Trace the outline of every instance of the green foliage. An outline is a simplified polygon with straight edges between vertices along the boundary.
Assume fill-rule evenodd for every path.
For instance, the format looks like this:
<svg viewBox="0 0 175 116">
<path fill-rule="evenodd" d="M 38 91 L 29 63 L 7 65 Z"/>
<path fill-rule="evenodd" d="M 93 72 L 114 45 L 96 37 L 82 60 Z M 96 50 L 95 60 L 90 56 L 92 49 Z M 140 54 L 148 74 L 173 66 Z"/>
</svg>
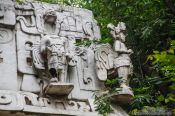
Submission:
<svg viewBox="0 0 175 116">
<path fill-rule="evenodd" d="M 159 73 L 160 73 L 164 76 L 160 79 L 164 80 L 161 82 L 170 82 L 171 84 L 170 88 L 175 90 L 175 77 L 174 79 L 175 75 L 175 54 L 174 56 L 175 52 L 174 54 L 175 46 L 174 41 L 171 42 L 171 46 L 168 50 L 159 52 L 160 51 L 154 51 L 154 54 L 149 56 L 148 58 L 149 60 L 153 60 L 153 64 L 154 64 L 156 69 L 158 69 Z"/>
<path fill-rule="evenodd" d="M 78 42 L 75 43 L 76 46 L 90 46 L 92 44 L 102 44 L 111 43 L 112 42 L 112 38 L 104 38 L 106 39 L 94 40 L 90 40 L 86 39 L 82 41 Z"/>
<path fill-rule="evenodd" d="M 170 49 L 166 50 L 168 49 L 170 40 L 174 39 L 175 33 L 174 28 L 175 30 L 175 21 L 174 17 L 169 8 L 164 1 L 160 0 L 142 0 L 144 1 L 138 0 L 84 0 L 82 7 L 92 10 L 99 25 L 101 29 L 102 37 L 106 38 L 110 36 L 106 27 L 109 22 L 116 24 L 120 21 L 122 21 L 126 23 L 128 35 L 126 41 L 129 47 L 133 49 L 134 53 L 132 59 L 134 66 L 134 76 L 131 81 L 131 85 L 134 91 L 135 96 L 132 104 L 131 105 L 130 110 L 135 109 L 140 109 L 144 106 L 150 105 L 155 107 L 162 106 L 166 106 L 165 101 L 166 98 L 169 99 L 169 97 L 161 92 L 160 88 L 155 89 L 162 84 L 166 84 L 175 80 L 173 77 L 175 73 L 174 72 L 175 67 L 172 65 L 161 66 L 164 64 L 174 64 L 175 60 L 174 60 L 174 50 Z M 154 61 L 153 68 L 149 61 L 147 61 L 147 56 L 153 53 L 154 49 L 159 50 L 164 50 L 164 52 L 158 52 L 156 55 L 156 51 L 152 59 L 156 59 Z M 175 87 L 173 83 L 170 87 L 171 89 Z M 163 79 L 160 75 L 164 75 Z M 162 61 L 164 62 L 158 63 L 158 62 Z"/>
<path fill-rule="evenodd" d="M 44 2 L 52 4 L 63 4 L 64 2 L 64 0 L 36 0 L 39 1 Z"/>
<path fill-rule="evenodd" d="M 134 85 L 133 87 L 134 95 L 133 101 L 130 105 L 129 111 L 131 112 L 129 113 L 133 112 L 137 112 L 135 111 L 140 110 L 144 107 L 142 106 L 154 106 L 156 107 L 160 105 L 160 103 L 158 101 L 158 96 L 160 96 L 160 92 L 155 90 L 155 84 L 156 86 L 155 82 L 157 82 L 160 80 L 156 77 L 147 77 L 149 76 L 146 77 L 141 80 L 140 80 L 137 78 L 132 79 L 131 82 L 131 84 L 134 80 L 137 86 Z"/>
<path fill-rule="evenodd" d="M 159 115 L 163 115 L 167 114 L 168 116 L 168 112 L 171 116 L 171 112 L 165 107 L 158 107 L 154 108 L 156 107 L 144 106 L 141 110 L 135 109 L 131 112 L 130 111 L 130 115 L 147 115 L 145 116 L 152 115 L 156 115 L 154 114 L 158 115 L 161 114 Z"/>
<path fill-rule="evenodd" d="M 116 77 L 118 78 L 108 79 L 105 81 L 105 84 L 108 89 L 109 90 L 103 91 L 99 91 L 94 94 L 95 96 L 94 104 L 96 105 L 96 111 L 97 111 L 104 116 L 109 116 L 107 115 L 113 111 L 111 104 L 111 99 L 110 99 L 113 95 L 118 93 L 120 91 L 119 84 L 121 80 L 121 78 Z"/>
<path fill-rule="evenodd" d="M 116 89 L 118 87 L 119 89 L 119 83 L 121 83 L 122 79 L 121 77 L 116 77 L 118 78 L 108 79 L 105 81 L 105 85 L 111 89 Z"/>
<path fill-rule="evenodd" d="M 99 114 L 102 114 L 103 116 L 107 116 L 109 112 L 110 113 L 113 111 L 111 106 L 111 102 L 109 96 L 107 95 L 103 95 L 99 96 L 95 95 L 95 99 L 94 104 L 96 104 L 96 108 L 95 106 L 96 110 L 97 112 L 98 110 Z"/>
<path fill-rule="evenodd" d="M 23 2 L 23 0 L 17 0 L 15 1 L 19 4 L 22 4 Z"/>
<path fill-rule="evenodd" d="M 100 26 L 103 39 L 110 36 L 106 27 L 109 22 L 116 24 L 120 21 L 122 21 L 126 23 L 128 35 L 126 41 L 129 47 L 133 49 L 134 53 L 132 59 L 134 66 L 134 76 L 131 81 L 131 87 L 133 88 L 135 96 L 132 104 L 131 105 L 130 110 L 134 109 L 140 109 L 144 106 L 151 105 L 156 107 L 161 106 L 166 106 L 165 102 L 164 102 L 167 96 L 162 93 L 157 87 L 164 83 L 166 84 L 170 81 L 175 80 L 174 78 L 168 78 L 174 75 L 173 71 L 174 67 L 173 65 L 166 67 L 160 69 L 159 63 L 155 64 L 155 60 L 153 65 L 157 65 L 152 67 L 150 61 L 146 62 L 149 55 L 153 53 L 153 50 L 162 50 L 166 51 L 169 46 L 170 39 L 174 39 L 175 33 L 174 28 L 175 30 L 175 21 L 174 17 L 169 8 L 164 1 L 160 0 L 146 0 L 142 1 L 136 0 L 85 0 L 88 2 L 82 7 L 92 10 Z M 161 52 L 161 59 L 159 56 L 159 60 L 166 60 L 167 63 L 174 62 L 174 61 L 169 59 L 174 59 L 173 50 L 169 50 L 168 56 L 165 52 Z M 165 77 L 163 78 L 160 77 L 160 72 L 164 74 Z M 159 96 L 164 96 L 163 102 Z M 168 73 L 166 72 L 169 67 Z M 171 88 L 175 88 L 172 85 Z M 170 90 L 165 90 L 168 91 Z"/>
<path fill-rule="evenodd" d="M 168 87 L 166 91 L 166 94 L 162 95 L 158 97 L 158 101 L 163 103 L 164 104 L 169 106 L 170 108 L 172 103 L 175 103 L 175 94 L 172 92 L 175 91 L 175 59 L 174 61 L 175 57 L 175 43 L 174 39 L 171 43 L 171 45 L 169 49 L 168 50 L 159 52 L 160 51 L 154 51 L 154 54 L 149 56 L 148 59 L 153 61 L 154 66 L 158 74 L 162 74 L 161 75 L 159 78 L 159 79 L 161 83 L 159 84 L 168 84 Z"/>
<path fill-rule="evenodd" d="M 86 4 L 86 1 L 84 0 L 37 0 L 40 1 L 45 2 L 53 4 L 60 4 L 72 6 L 79 7 L 81 7 Z"/>
</svg>

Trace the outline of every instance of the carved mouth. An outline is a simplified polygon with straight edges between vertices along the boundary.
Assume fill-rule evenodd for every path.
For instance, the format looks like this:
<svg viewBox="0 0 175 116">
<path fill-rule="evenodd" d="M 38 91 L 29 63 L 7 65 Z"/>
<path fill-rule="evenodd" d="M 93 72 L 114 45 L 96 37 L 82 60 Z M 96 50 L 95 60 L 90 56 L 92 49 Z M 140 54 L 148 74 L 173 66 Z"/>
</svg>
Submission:
<svg viewBox="0 0 175 116">
<path fill-rule="evenodd" d="M 50 67 L 49 72 L 52 76 L 53 77 L 57 77 L 57 72 L 55 68 L 51 68 Z"/>
</svg>

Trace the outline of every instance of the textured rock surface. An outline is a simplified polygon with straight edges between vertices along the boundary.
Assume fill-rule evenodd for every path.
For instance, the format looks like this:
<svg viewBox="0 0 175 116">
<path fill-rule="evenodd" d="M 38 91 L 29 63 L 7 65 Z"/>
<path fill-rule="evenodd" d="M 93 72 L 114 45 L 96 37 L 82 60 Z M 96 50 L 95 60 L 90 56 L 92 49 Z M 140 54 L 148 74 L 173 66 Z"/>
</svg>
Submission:
<svg viewBox="0 0 175 116">
<path fill-rule="evenodd" d="M 76 46 L 75 43 L 85 40 L 96 40 L 101 38 L 100 31 L 91 11 L 84 9 L 58 5 L 54 4 L 42 3 L 37 1 L 27 0 L 21 4 L 17 4 L 12 0 L 0 0 L 0 81 L 0 111 L 0 115 L 14 116 L 33 115 L 59 115 L 96 116 L 99 114 L 94 111 L 93 95 L 96 90 L 102 90 L 104 87 L 104 83 L 97 78 L 101 74 L 95 71 L 96 64 L 95 59 L 95 46 L 92 45 L 88 47 L 84 46 Z M 123 116 L 127 115 L 116 103 L 114 106 L 114 112 L 109 115 L 113 116 Z M 108 70 L 113 64 L 113 62 L 109 62 Z M 110 60 L 113 56 L 109 56 Z"/>
</svg>

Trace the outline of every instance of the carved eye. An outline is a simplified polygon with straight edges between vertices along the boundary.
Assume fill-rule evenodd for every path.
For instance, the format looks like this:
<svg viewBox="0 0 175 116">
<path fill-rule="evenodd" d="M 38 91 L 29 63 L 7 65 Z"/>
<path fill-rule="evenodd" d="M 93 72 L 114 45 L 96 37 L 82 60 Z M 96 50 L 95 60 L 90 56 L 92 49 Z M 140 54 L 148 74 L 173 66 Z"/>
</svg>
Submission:
<svg viewBox="0 0 175 116">
<path fill-rule="evenodd" d="M 5 96 L 1 96 L 1 99 L 5 99 L 6 97 Z"/>
<path fill-rule="evenodd" d="M 32 66 L 32 58 L 28 57 L 27 56 L 26 61 L 28 66 Z"/>
<path fill-rule="evenodd" d="M 33 43 L 29 41 L 28 40 L 25 44 L 25 48 L 28 50 L 32 50 L 31 49 L 33 45 Z"/>
</svg>

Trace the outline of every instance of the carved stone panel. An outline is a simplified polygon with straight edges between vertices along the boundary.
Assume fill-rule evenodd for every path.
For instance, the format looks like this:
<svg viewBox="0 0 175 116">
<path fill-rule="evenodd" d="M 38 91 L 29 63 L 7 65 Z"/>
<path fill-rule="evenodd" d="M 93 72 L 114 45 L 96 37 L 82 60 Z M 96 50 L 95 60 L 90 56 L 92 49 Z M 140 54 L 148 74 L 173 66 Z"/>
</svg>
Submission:
<svg viewBox="0 0 175 116">
<path fill-rule="evenodd" d="M 11 0 L 0 0 L 0 26 L 8 25 L 9 26 L 15 26 L 16 20 L 15 11 L 14 6 L 14 2 Z"/>
<path fill-rule="evenodd" d="M 1 110 L 5 110 L 18 111 L 23 110 L 23 105 L 22 96 L 20 96 L 20 94 L 13 91 L 4 90 L 0 90 L 0 108 Z"/>
<path fill-rule="evenodd" d="M 18 90 L 17 69 L 16 52 L 16 47 L 14 31 L 13 31 L 10 29 L 0 28 L 0 55 L 1 53 L 0 60 L 0 89 L 7 89 L 14 90 Z"/>
<path fill-rule="evenodd" d="M 101 38 L 100 31 L 96 21 L 93 16 L 92 12 L 86 9 L 78 8 L 56 4 L 50 4 L 32 0 L 24 0 L 21 4 L 17 4 L 14 0 L 0 0 L 0 116 L 1 114 L 1 110 L 18 112 L 23 112 L 23 114 L 28 113 L 52 115 L 61 115 L 90 116 L 88 115 L 97 116 L 98 114 L 94 108 L 93 99 L 94 101 L 94 91 L 105 89 L 104 82 L 100 81 L 96 72 L 96 66 L 97 60 L 102 59 L 96 59 L 95 53 L 97 48 L 95 45 L 87 46 L 77 46 L 76 43 L 86 40 L 96 40 Z M 117 107 L 114 107 L 114 113 L 109 114 L 114 115 L 122 116 L 122 114 L 127 115 Z M 112 53 L 103 59 L 112 59 Z M 113 63 L 109 62 L 110 68 Z M 20 115 L 21 113 L 14 115 Z"/>
</svg>

